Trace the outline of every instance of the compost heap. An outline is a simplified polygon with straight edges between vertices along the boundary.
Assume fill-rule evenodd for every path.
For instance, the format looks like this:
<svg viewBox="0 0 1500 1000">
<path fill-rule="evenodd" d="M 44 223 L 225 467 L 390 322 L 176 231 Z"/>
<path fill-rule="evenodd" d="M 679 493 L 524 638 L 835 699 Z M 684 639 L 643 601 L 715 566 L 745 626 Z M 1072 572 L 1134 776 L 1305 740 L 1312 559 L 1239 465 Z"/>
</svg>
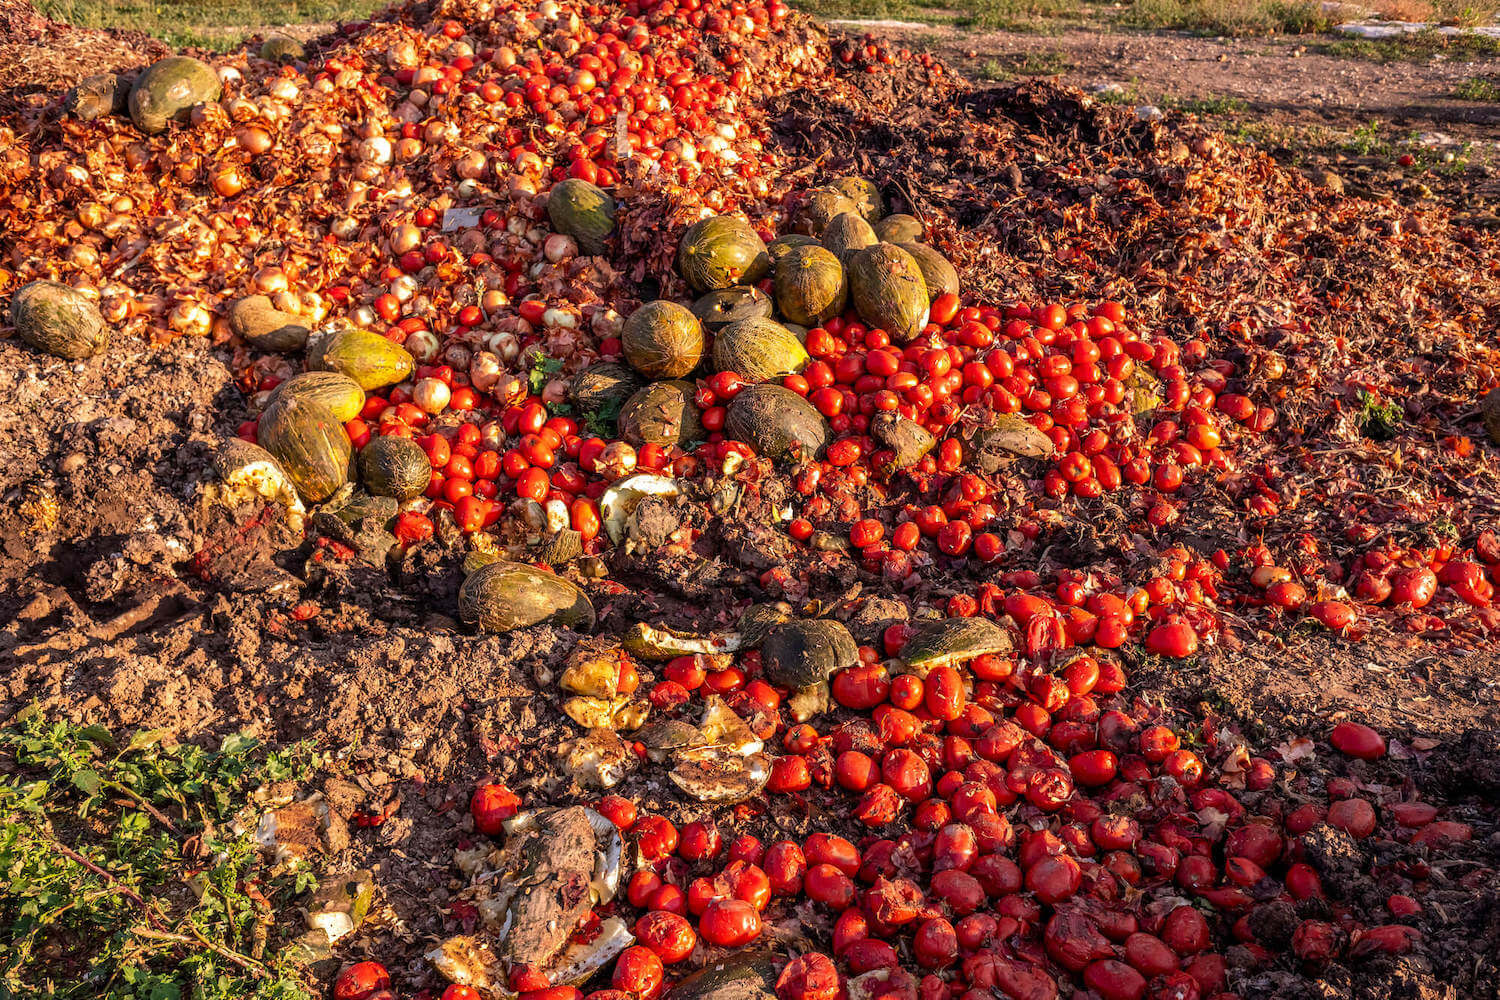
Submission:
<svg viewBox="0 0 1500 1000">
<path fill-rule="evenodd" d="M 6 389 L 39 411 L 7 455 L 6 587 L 19 663 L 6 696 L 138 722 L 164 688 L 184 730 L 273 707 L 288 736 L 337 722 L 378 743 L 415 740 L 432 774 L 489 767 L 458 838 L 448 904 L 421 942 L 364 936 L 375 957 L 340 974 L 334 995 L 479 997 L 772 996 L 787 1000 L 969 997 L 1476 996 L 1494 988 L 1494 924 L 1493 756 L 1424 799 L 1412 777 L 1433 741 L 1388 739 L 1354 717 L 1262 747 L 1210 711 L 1187 713 L 1145 695 L 1293 629 L 1322 652 L 1406 635 L 1434 650 L 1487 649 L 1500 564 L 1487 419 L 1500 288 L 1494 242 L 1433 215 L 1340 199 L 1188 122 L 1147 120 L 1046 84 L 974 91 L 929 57 L 827 33 L 779 3 L 574 5 L 410 4 L 307 46 L 281 39 L 205 66 L 183 58 L 15 103 L 3 130 L 0 216 L 10 241 L 0 280 L 17 336 L 6 360 L 72 390 Z M 461 712 L 484 693 L 525 703 L 503 726 Z M 352 686 L 359 710 L 335 718 L 336 690 Z M 395 797 L 360 822 L 379 829 L 401 806 Z M 140 687 L 145 660 L 168 671 Z"/>
</svg>

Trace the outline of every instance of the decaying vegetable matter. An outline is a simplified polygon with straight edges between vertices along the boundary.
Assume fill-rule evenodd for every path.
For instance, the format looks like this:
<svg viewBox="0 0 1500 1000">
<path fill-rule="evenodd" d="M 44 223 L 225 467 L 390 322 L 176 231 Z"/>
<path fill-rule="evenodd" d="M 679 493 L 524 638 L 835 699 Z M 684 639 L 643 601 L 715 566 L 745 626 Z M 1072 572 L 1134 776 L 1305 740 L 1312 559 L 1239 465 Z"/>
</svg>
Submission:
<svg viewBox="0 0 1500 1000">
<path fill-rule="evenodd" d="M 136 353 L 210 356 L 227 374 L 210 407 L 183 407 L 192 511 L 149 521 L 116 564 L 52 565 L 11 631 L 28 656 L 18 676 L 58 704 L 84 690 L 113 643 L 140 643 L 179 676 L 245 672 L 269 658 L 277 687 L 254 701 L 257 725 L 302 726 L 309 702 L 357 698 L 353 788 L 403 788 L 360 816 L 347 850 L 382 863 L 308 900 L 324 958 L 390 957 L 322 970 L 338 997 L 467 1000 L 991 1000 L 1483 995 L 1493 983 L 1494 778 L 1479 734 L 1464 765 L 1419 723 L 1453 661 L 1489 656 L 1500 624 L 1493 445 L 1500 444 L 1495 241 L 1438 215 L 1339 198 L 1175 116 L 1159 123 L 1050 84 L 971 89 L 932 58 L 825 31 L 781 4 L 443 0 L 403 6 L 304 45 L 276 37 L 210 62 L 181 57 L 83 80 L 1 127 L 0 229 L 19 234 L 0 274 L 19 386 L 103 385 L 53 431 L 70 451 L 9 494 L 23 528 L 5 538 L 7 559 L 51 549 L 82 561 L 105 544 L 58 545 L 57 506 L 96 489 L 111 441 L 147 426 L 113 422 L 105 404 L 149 410 L 112 372 Z M 213 672 L 148 635 L 196 609 L 235 640 Z M 1258 720 L 1238 679 L 1257 668 L 1306 678 L 1312 700 Z M 372 906 L 369 881 L 418 870 L 434 905 L 412 893 Z M 1376 644 L 1425 651 L 1396 670 L 1349 667 Z M 166 579 L 177 590 L 139 619 L 114 607 Z M 1382 686 L 1392 673 L 1424 678 L 1420 710 Z M 79 628 L 85 602 L 110 604 L 110 621 Z M 65 639 L 33 641 L 65 619 Z"/>
</svg>

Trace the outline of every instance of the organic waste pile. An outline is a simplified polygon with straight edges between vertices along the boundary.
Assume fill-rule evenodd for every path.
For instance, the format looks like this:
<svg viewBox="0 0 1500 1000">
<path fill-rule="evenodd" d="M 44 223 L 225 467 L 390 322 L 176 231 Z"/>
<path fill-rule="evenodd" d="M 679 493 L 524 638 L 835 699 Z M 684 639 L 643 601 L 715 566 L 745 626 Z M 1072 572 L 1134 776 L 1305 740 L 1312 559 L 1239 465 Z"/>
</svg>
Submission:
<svg viewBox="0 0 1500 1000">
<path fill-rule="evenodd" d="M 182 55 L 14 102 L 0 135 L 1 290 L 13 329 L 3 386 L 16 417 L 5 448 L 6 715 L 25 704 L 200 732 L 247 719 L 276 735 L 359 743 L 354 833 L 328 853 L 412 876 L 434 902 L 315 911 L 294 935 L 339 997 L 864 1000 L 1492 996 L 1500 983 L 1494 704 L 1480 705 L 1493 661 L 1500 555 L 1491 439 L 1499 441 L 1500 261 L 1493 238 L 1390 205 L 1342 200 L 1183 120 L 1148 121 L 1047 84 L 975 91 L 928 57 L 825 31 L 780 3 L 442 3 L 406 5 L 306 45 L 278 37 L 210 64 Z M 1313 714 L 1312 672 L 1379 657 L 1386 668 L 1338 675 L 1384 703 L 1380 716 Z M 1258 717 L 1278 683 L 1288 718 Z"/>
</svg>

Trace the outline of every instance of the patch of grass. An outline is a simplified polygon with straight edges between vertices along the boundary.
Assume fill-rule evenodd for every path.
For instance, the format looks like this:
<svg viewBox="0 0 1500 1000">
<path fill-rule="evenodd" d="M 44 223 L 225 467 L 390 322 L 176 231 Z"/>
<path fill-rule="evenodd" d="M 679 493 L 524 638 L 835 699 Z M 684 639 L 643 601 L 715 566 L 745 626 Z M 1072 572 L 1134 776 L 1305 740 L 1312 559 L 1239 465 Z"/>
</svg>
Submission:
<svg viewBox="0 0 1500 1000">
<path fill-rule="evenodd" d="M 1212 95 L 1202 98 L 1171 98 L 1164 101 L 1165 106 L 1184 112 L 1207 116 L 1225 116 L 1243 113 L 1249 109 L 1249 103 L 1241 98 L 1229 95 Z"/>
<path fill-rule="evenodd" d="M 1372 120 L 1366 124 L 1354 128 L 1340 143 L 1342 150 L 1361 156 L 1388 156 L 1392 151 L 1392 141 L 1387 137 L 1388 133 L 1382 133 L 1380 120 Z"/>
<path fill-rule="evenodd" d="M 1462 82 L 1453 90 L 1452 96 L 1457 99 L 1480 102 L 1500 102 L 1500 78 L 1471 77 Z"/>
<path fill-rule="evenodd" d="M 792 6 L 822 19 L 882 19 L 903 20 L 927 23 L 952 23 L 960 17 L 942 0 L 793 0 Z"/>
<path fill-rule="evenodd" d="M 270 752 L 246 736 L 231 736 L 215 751 L 191 745 L 163 746 L 160 732 L 141 731 L 122 743 L 101 727 L 50 722 L 34 711 L 0 733 L 0 892 L 0 995 L 58 1000 L 312 1000 L 296 968 L 279 953 L 272 915 L 313 883 L 308 870 L 268 871 L 251 832 L 234 832 L 253 791 L 268 781 L 301 777 L 312 762 L 311 754 Z"/>
<path fill-rule="evenodd" d="M 1470 32 L 1449 35 L 1430 28 L 1401 36 L 1379 40 L 1351 38 L 1338 39 L 1319 46 L 1318 51 L 1337 57 L 1363 59 L 1380 63 L 1389 63 L 1405 61 L 1429 61 L 1439 56 L 1456 60 L 1482 59 L 1500 56 L 1500 39 Z"/>
<path fill-rule="evenodd" d="M 984 60 L 977 69 L 976 75 L 986 80 L 1001 81 L 1019 77 L 1060 75 L 1071 68 L 1071 64 L 1061 53 L 1053 51 L 1041 51 L 1004 55 Z"/>
<path fill-rule="evenodd" d="M 964 8 L 964 12 L 956 22 L 963 26 L 988 30 L 1036 30 L 1040 21 L 1055 19 L 1082 19 L 1082 6 L 1075 0 L 971 0 Z"/>
<path fill-rule="evenodd" d="M 1134 107 L 1150 103 L 1139 91 L 1134 84 L 1122 88 L 1101 91 L 1091 95 L 1097 100 L 1105 104 Z"/>
<path fill-rule="evenodd" d="M 1377 16 L 1384 20 L 1415 22 L 1434 22 L 1441 25 L 1460 27 L 1477 27 L 1493 22 L 1500 9 L 1500 0 L 1419 0 L 1377 0 L 1372 5 Z"/>
<path fill-rule="evenodd" d="M 1309 0 L 1134 0 L 1121 21 L 1128 26 L 1145 29 L 1167 29 L 1216 36 L 1296 35 L 1312 34 L 1329 30 L 1333 23 L 1318 4 Z"/>
<path fill-rule="evenodd" d="M 35 0 L 41 13 L 54 19 L 88 28 L 113 28 L 143 31 L 178 47 L 194 46 L 224 51 L 238 46 L 255 29 L 296 24 L 358 20 L 391 4 L 389 0 L 288 0 L 272 5 L 253 0 L 75 0 Z"/>
</svg>

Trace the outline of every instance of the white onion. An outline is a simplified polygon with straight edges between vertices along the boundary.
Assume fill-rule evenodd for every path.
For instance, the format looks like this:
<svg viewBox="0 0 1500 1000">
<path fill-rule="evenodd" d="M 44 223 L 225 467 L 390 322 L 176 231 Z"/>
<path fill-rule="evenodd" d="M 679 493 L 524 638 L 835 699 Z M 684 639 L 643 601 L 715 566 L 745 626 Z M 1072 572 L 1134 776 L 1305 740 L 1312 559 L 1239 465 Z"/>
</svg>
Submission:
<svg viewBox="0 0 1500 1000">
<path fill-rule="evenodd" d="M 547 528 L 550 533 L 555 534 L 569 527 L 570 523 L 570 517 L 567 504 L 558 498 L 547 501 L 545 509 L 547 521 Z"/>
<path fill-rule="evenodd" d="M 430 364 L 437 356 L 441 348 L 441 343 L 434 334 L 426 330 L 417 330 L 408 335 L 403 345 L 416 361 L 423 364 Z"/>
<path fill-rule="evenodd" d="M 551 234 L 544 240 L 544 253 L 547 260 L 553 263 L 559 263 L 570 259 L 578 255 L 579 249 L 577 242 L 573 237 L 562 234 Z"/>
<path fill-rule="evenodd" d="M 407 302 L 413 298 L 419 289 L 418 283 L 412 275 L 402 274 L 391 281 L 390 292 L 400 301 Z"/>
<path fill-rule="evenodd" d="M 515 362 L 519 355 L 520 347 L 518 340 L 512 333 L 502 331 L 494 334 L 490 337 L 486 345 L 491 353 L 499 357 L 503 363 L 508 364 Z"/>
<path fill-rule="evenodd" d="M 392 157 L 392 150 L 391 143 L 383 136 L 373 136 L 362 140 L 359 149 L 359 156 L 364 162 L 379 165 L 390 164 Z"/>
<path fill-rule="evenodd" d="M 412 396 L 413 402 L 424 411 L 432 415 L 440 413 L 446 408 L 451 399 L 451 389 L 438 378 L 421 378 L 415 385 Z"/>
<path fill-rule="evenodd" d="M 469 376 L 471 384 L 477 392 L 487 393 L 496 385 L 503 371 L 499 357 L 490 351 L 482 351 L 474 354 L 469 367 Z"/>
</svg>

